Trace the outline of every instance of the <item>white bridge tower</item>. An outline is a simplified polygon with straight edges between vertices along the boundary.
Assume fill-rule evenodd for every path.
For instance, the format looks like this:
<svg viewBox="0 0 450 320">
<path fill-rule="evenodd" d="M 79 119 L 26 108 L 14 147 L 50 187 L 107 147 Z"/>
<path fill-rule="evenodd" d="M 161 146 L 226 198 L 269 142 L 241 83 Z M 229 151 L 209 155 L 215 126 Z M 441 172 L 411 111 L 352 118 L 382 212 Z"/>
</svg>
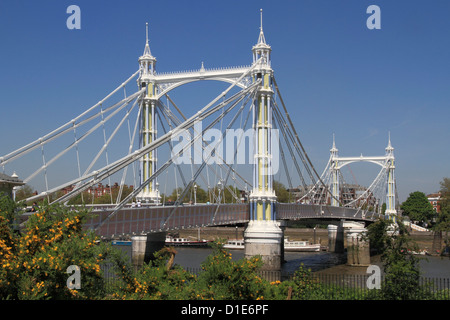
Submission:
<svg viewBox="0 0 450 320">
<path fill-rule="evenodd" d="M 150 49 L 148 37 L 148 24 L 146 24 L 146 43 L 143 55 L 139 59 L 140 71 L 140 75 L 137 81 L 139 89 L 147 88 L 145 94 L 141 97 L 140 102 L 141 113 L 140 148 L 144 147 L 151 143 L 156 139 L 157 129 L 157 121 L 155 112 L 155 108 L 158 101 L 156 94 L 155 78 L 156 70 L 155 66 L 156 62 L 156 58 L 152 56 Z M 153 150 L 143 156 L 140 163 L 140 180 L 142 185 L 156 170 L 157 159 L 156 156 L 156 150 Z M 139 200 L 145 202 L 159 202 L 160 197 L 156 179 L 149 182 L 136 197 Z"/>
<path fill-rule="evenodd" d="M 250 194 L 249 198 L 250 206 L 250 220 L 244 235 L 245 245 L 245 256 L 249 257 L 257 255 L 261 255 L 264 264 L 262 269 L 279 271 L 281 269 L 282 245 L 284 240 L 282 231 L 279 227 L 276 221 L 276 213 L 275 209 L 276 197 L 273 187 L 272 156 L 272 109 L 271 102 L 274 92 L 272 88 L 272 81 L 273 71 L 271 67 L 271 48 L 266 42 L 263 31 L 262 24 L 262 9 L 261 12 L 261 23 L 260 32 L 257 44 L 252 49 L 254 63 L 262 58 L 262 62 L 252 73 L 254 81 L 261 80 L 257 96 L 255 100 L 253 124 L 254 132 L 254 158 L 253 189 Z"/>
<path fill-rule="evenodd" d="M 338 149 L 336 148 L 334 138 L 332 149 L 330 149 L 330 165 L 328 169 L 330 172 L 330 188 L 332 197 L 331 202 L 331 206 L 339 206 L 340 192 L 340 183 L 339 178 L 341 168 L 355 162 L 368 162 L 376 164 L 381 167 L 381 171 L 375 179 L 372 184 L 365 192 L 366 196 L 370 196 L 377 185 L 382 184 L 386 186 L 385 193 L 385 199 L 386 207 L 385 214 L 391 219 L 395 221 L 397 213 L 395 195 L 396 197 L 395 174 L 395 165 L 394 148 L 392 147 L 389 134 L 389 140 L 388 145 L 385 150 L 386 152 L 384 156 L 364 156 L 362 155 L 358 157 L 338 157 Z"/>
</svg>

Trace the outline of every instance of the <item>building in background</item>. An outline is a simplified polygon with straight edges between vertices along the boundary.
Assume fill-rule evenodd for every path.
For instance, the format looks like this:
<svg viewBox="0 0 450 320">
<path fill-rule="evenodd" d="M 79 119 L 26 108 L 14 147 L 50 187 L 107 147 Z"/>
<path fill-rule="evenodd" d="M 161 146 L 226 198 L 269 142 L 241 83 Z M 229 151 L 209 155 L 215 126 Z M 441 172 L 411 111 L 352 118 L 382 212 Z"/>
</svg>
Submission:
<svg viewBox="0 0 450 320">
<path fill-rule="evenodd" d="M 15 199 L 15 187 L 18 187 L 24 185 L 24 183 L 22 180 L 18 179 L 18 176 L 14 172 L 12 176 L 9 176 L 3 173 L 0 173 L 0 193 L 4 193 L 11 197 L 13 199 Z"/>
<path fill-rule="evenodd" d="M 434 211 L 437 213 L 440 213 L 441 209 L 440 211 L 441 192 L 437 192 L 439 193 L 435 193 L 427 195 L 428 200 L 432 206 Z"/>
</svg>

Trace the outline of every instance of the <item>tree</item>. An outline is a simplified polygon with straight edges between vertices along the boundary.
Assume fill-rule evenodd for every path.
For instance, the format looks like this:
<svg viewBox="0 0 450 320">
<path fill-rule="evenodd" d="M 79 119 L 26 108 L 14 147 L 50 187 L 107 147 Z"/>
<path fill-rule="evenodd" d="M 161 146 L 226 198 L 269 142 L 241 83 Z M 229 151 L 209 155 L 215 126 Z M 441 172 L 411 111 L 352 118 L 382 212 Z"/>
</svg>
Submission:
<svg viewBox="0 0 450 320">
<path fill-rule="evenodd" d="M 15 198 L 16 201 L 20 201 L 25 199 L 33 195 L 33 188 L 30 186 L 26 184 L 25 185 L 18 190 L 17 190 Z"/>
<path fill-rule="evenodd" d="M 395 300 L 416 299 L 419 292 L 419 286 L 420 272 L 419 259 L 408 252 L 413 251 L 417 251 L 417 245 L 412 241 L 406 228 L 400 219 L 395 223 L 389 220 L 384 220 L 380 219 L 368 227 L 368 232 L 367 236 L 372 245 L 376 247 L 380 254 L 384 269 L 385 279 L 382 285 L 382 294 L 384 299 L 391 300 Z"/>
<path fill-rule="evenodd" d="M 29 217 L 24 228 L 20 233 L 14 232 L 10 224 L 10 219 L 16 214 L 10 211 L 18 209 L 11 202 L 2 198 L 0 202 L 0 266 L 0 299 L 98 299 L 104 296 L 105 285 L 100 265 L 107 257 L 109 250 L 104 243 L 97 242 L 98 238 L 91 232 L 83 229 L 83 225 L 90 214 L 87 209 L 72 210 L 59 204 L 51 205 L 43 204 L 40 210 Z M 67 268 L 72 265 L 77 265 L 80 269 L 82 290 L 75 290 L 68 288 L 67 283 L 68 277 Z"/>
<path fill-rule="evenodd" d="M 207 191 L 200 186 L 197 185 L 196 192 L 196 202 L 199 203 L 207 203 L 209 200 L 209 196 Z"/>
<path fill-rule="evenodd" d="M 288 203 L 290 200 L 290 195 L 286 187 L 282 183 L 275 180 L 273 182 L 273 188 L 277 197 L 277 201 L 281 203 Z"/>
<path fill-rule="evenodd" d="M 427 223 L 434 217 L 435 213 L 425 194 L 422 192 L 417 191 L 410 194 L 406 201 L 401 205 L 401 209 L 403 210 L 403 214 L 407 216 L 414 221 L 426 222 Z"/>
<path fill-rule="evenodd" d="M 448 237 L 448 233 L 450 230 L 450 178 L 443 178 L 443 181 L 440 182 L 441 188 L 440 190 L 441 194 L 440 207 L 440 212 L 437 217 L 435 225 L 433 229 L 438 232 L 444 232 L 445 236 L 445 243 L 447 247 L 449 244 Z"/>
<path fill-rule="evenodd" d="M 446 197 L 450 197 L 450 178 L 443 178 L 443 181 L 440 182 L 441 187 L 440 191 L 441 191 L 442 196 Z"/>
</svg>

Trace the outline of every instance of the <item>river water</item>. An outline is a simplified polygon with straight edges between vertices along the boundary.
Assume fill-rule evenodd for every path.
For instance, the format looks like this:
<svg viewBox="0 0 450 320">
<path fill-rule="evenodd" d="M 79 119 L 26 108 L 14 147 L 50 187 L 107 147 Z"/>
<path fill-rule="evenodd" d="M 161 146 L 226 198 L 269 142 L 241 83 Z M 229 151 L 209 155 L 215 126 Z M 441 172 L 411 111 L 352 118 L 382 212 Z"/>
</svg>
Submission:
<svg viewBox="0 0 450 320">
<path fill-rule="evenodd" d="M 314 272 L 319 271 L 323 272 L 325 271 L 331 274 L 366 274 L 366 267 L 355 267 L 346 265 L 346 254 L 340 254 L 325 252 L 285 252 L 285 263 L 282 264 L 282 273 L 293 273 L 303 264 L 304 268 L 309 269 Z M 208 255 L 212 254 L 213 250 L 209 248 L 176 247 L 177 253 L 175 257 L 174 263 L 179 265 L 188 270 L 197 270 L 201 268 L 201 263 L 205 261 Z M 450 258 L 446 257 L 428 256 L 417 256 L 421 258 L 420 265 L 423 277 L 438 278 L 445 278 L 450 279 Z M 244 250 L 228 250 L 232 255 L 232 259 L 236 261 L 244 257 Z M 131 246 L 113 246 L 124 250 L 131 259 Z M 381 264 L 377 261 L 372 264 Z"/>
</svg>

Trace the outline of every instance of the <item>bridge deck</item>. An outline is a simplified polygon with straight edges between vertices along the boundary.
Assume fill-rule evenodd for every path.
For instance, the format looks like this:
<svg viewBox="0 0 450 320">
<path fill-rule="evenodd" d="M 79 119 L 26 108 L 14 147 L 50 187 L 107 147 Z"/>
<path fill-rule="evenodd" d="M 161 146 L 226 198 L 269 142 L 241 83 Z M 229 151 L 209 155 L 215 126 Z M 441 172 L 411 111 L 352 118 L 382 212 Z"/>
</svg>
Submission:
<svg viewBox="0 0 450 320">
<path fill-rule="evenodd" d="M 97 235 L 105 237 L 111 237 L 123 235 L 142 234 L 181 229 L 241 223 L 249 222 L 249 204 L 223 204 L 221 205 L 189 205 L 176 207 L 170 206 L 146 206 L 139 208 L 126 208 L 119 211 L 108 219 L 112 211 L 107 209 L 93 210 L 94 216 L 87 222 L 86 228 L 96 229 Z M 282 220 L 317 219 L 325 219 L 329 220 L 342 219 L 372 221 L 380 216 L 372 212 L 364 212 L 349 208 L 300 204 L 292 204 L 278 203 L 276 207 L 277 219 Z"/>
</svg>

